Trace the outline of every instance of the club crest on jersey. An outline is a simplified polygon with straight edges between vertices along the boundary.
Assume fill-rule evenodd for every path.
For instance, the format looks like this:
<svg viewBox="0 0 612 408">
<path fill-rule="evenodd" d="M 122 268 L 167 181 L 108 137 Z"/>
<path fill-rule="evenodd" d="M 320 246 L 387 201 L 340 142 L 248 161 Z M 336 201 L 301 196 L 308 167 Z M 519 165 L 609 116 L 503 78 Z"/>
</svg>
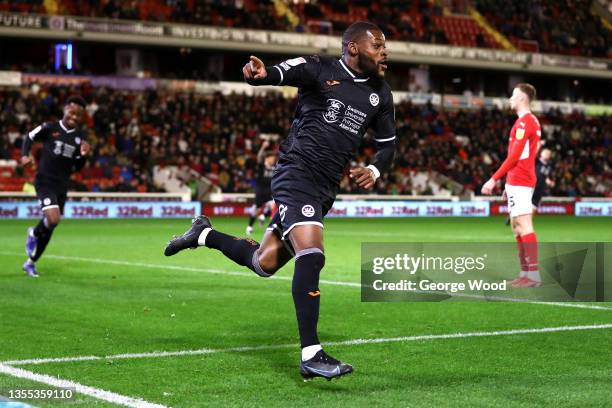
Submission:
<svg viewBox="0 0 612 408">
<path fill-rule="evenodd" d="M 60 136 L 60 132 L 54 132 L 50 135 L 54 138 L 58 138 Z"/>
<path fill-rule="evenodd" d="M 344 103 L 336 99 L 327 99 L 328 105 L 327 111 L 323 115 L 324 120 L 329 123 L 334 123 L 338 121 L 340 117 L 341 111 L 345 106 Z"/>
<path fill-rule="evenodd" d="M 335 85 L 339 85 L 340 83 L 339 81 L 335 80 L 326 80 L 325 82 L 327 86 L 331 86 L 330 87 Z"/>
<path fill-rule="evenodd" d="M 522 140 L 524 138 L 525 134 L 525 129 L 517 129 L 516 132 L 515 136 L 517 140 Z"/>
<path fill-rule="evenodd" d="M 379 96 L 375 93 L 371 93 L 369 97 L 369 100 L 372 106 L 377 106 L 379 103 Z"/>
<path fill-rule="evenodd" d="M 304 205 L 301 210 L 303 215 L 306 217 L 312 217 L 315 215 L 315 211 L 312 205 Z"/>
</svg>

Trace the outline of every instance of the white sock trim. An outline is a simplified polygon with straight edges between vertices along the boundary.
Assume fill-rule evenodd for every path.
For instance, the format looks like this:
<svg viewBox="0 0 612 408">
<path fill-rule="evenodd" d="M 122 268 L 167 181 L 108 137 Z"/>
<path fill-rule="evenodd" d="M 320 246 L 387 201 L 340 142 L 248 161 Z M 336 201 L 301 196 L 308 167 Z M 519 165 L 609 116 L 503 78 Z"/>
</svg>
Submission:
<svg viewBox="0 0 612 408">
<path fill-rule="evenodd" d="M 526 277 L 528 276 L 528 272 L 526 271 L 521 270 L 520 273 L 520 275 L 518 276 L 522 277 Z"/>
<path fill-rule="evenodd" d="M 527 277 L 533 281 L 540 282 L 541 282 L 541 277 L 539 271 L 530 271 L 527 273 Z"/>
<path fill-rule="evenodd" d="M 320 344 L 316 344 L 318 345 L 313 345 L 305 347 L 302 350 L 302 361 L 306 361 L 314 357 L 316 353 L 320 350 L 322 350 L 322 348 Z"/>
<path fill-rule="evenodd" d="M 205 228 L 201 233 L 199 237 L 198 238 L 198 245 L 201 246 L 205 246 L 206 238 L 209 233 L 212 229 L 213 228 Z"/>
</svg>

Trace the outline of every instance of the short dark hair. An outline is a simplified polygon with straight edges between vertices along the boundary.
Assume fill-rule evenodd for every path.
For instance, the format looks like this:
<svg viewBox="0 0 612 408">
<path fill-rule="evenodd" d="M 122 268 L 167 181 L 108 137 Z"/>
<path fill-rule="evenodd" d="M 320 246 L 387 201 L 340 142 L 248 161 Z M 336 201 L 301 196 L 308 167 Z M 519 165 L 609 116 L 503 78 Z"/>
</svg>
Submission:
<svg viewBox="0 0 612 408">
<path fill-rule="evenodd" d="M 349 42 L 355 42 L 359 40 L 368 30 L 377 31 L 382 31 L 378 26 L 370 22 L 366 21 L 357 21 L 349 26 L 344 32 L 342 38 L 342 51 L 343 55 L 348 46 Z"/>
<path fill-rule="evenodd" d="M 522 92 L 526 94 L 530 102 L 536 99 L 536 90 L 534 86 L 528 83 L 519 83 L 514 87 L 520 89 Z"/>
<path fill-rule="evenodd" d="M 71 104 L 72 103 L 73 103 L 82 107 L 82 108 L 86 108 L 86 102 L 82 97 L 77 95 L 73 95 L 68 98 L 67 99 L 65 103 L 66 106 Z"/>
</svg>

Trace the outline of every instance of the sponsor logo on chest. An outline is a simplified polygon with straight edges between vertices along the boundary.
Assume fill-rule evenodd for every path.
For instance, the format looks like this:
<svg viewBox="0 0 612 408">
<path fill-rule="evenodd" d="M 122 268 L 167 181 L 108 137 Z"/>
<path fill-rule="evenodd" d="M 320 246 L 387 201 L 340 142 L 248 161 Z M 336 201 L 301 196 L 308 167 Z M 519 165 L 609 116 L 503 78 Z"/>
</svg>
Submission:
<svg viewBox="0 0 612 408">
<path fill-rule="evenodd" d="M 60 140 L 54 140 L 53 148 L 53 152 L 55 155 L 62 156 L 68 158 L 73 158 L 73 156 L 76 150 L 76 146 L 66 143 Z"/>
<path fill-rule="evenodd" d="M 368 113 L 364 112 L 352 105 L 348 105 L 336 98 L 331 98 L 327 99 L 327 106 L 326 110 L 323 114 L 323 119 L 329 124 L 337 123 L 340 128 L 356 135 L 361 131 L 368 117 Z M 378 95 L 372 93 L 369 98 L 370 104 L 375 107 L 379 102 Z"/>
</svg>

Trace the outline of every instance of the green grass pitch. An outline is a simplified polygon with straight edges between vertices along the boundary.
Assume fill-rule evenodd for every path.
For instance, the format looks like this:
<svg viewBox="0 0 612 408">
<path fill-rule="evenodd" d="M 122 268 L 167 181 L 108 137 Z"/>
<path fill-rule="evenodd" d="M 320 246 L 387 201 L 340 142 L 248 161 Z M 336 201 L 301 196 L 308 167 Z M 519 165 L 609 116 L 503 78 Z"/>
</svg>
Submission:
<svg viewBox="0 0 612 408">
<path fill-rule="evenodd" d="M 466 406 L 550 406 L 603 407 L 612 404 L 612 329 L 584 330 L 357 344 L 338 344 L 325 347 L 331 355 L 354 364 L 355 374 L 330 382 L 319 379 L 304 383 L 298 373 L 299 351 L 297 345 L 297 330 L 290 290 L 291 263 L 277 273 L 278 278 L 262 279 L 230 262 L 217 253 L 203 248 L 166 259 L 162 253 L 166 240 L 188 228 L 190 220 L 64 220 L 38 265 L 41 278 L 29 280 L 23 272 L 25 229 L 36 221 L 0 221 L 0 362 L 36 358 L 102 356 L 96 360 L 56 362 L 15 366 L 170 407 L 240 406 L 447 407 Z M 361 303 L 359 287 L 322 282 L 320 337 L 324 343 L 354 340 L 606 324 L 612 324 L 612 303 L 597 309 L 500 302 L 386 303 Z M 514 242 L 501 217 L 477 218 L 330 219 L 325 222 L 326 265 L 320 278 L 327 281 L 359 283 L 360 242 L 457 242 Z M 540 241 L 612 241 L 612 218 L 541 217 L 534 220 Z M 80 394 L 72 404 L 32 401 L 33 406 L 101 407 L 118 405 Z M 205 349 L 215 352 L 176 356 L 152 356 L 141 358 L 104 358 L 116 354 Z M 217 218 L 212 221 L 219 230 L 243 236 L 246 220 Z M 0 374 L 0 396 L 9 388 L 44 387 L 31 381 Z M 262 346 L 260 350 L 227 350 L 233 348 Z"/>
</svg>

